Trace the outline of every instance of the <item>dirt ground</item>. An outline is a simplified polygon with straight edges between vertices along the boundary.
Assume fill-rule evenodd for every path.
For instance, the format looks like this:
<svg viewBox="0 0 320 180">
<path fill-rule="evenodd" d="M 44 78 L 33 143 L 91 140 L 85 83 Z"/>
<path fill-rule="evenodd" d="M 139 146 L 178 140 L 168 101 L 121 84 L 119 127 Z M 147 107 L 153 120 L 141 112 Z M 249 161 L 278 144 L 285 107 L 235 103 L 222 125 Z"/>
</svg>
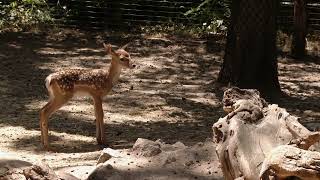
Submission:
<svg viewBox="0 0 320 180">
<path fill-rule="evenodd" d="M 64 29 L 60 31 L 53 31 L 34 33 L 7 33 L 0 35 L 0 151 L 17 153 L 24 159 L 44 159 L 52 168 L 57 168 L 78 165 L 90 165 L 95 164 L 102 148 L 96 144 L 94 116 L 92 103 L 90 99 L 86 98 L 75 99 L 62 108 L 51 117 L 49 125 L 50 143 L 56 152 L 46 152 L 41 149 L 38 113 L 40 108 L 46 103 L 48 97 L 44 84 L 45 77 L 51 73 L 64 68 L 107 68 L 110 58 L 105 53 L 101 44 L 104 40 L 116 46 L 121 46 L 129 43 L 127 49 L 137 65 L 136 69 L 126 70 L 122 73 L 120 83 L 114 88 L 114 92 L 105 99 L 104 107 L 106 135 L 110 148 L 119 149 L 131 147 L 138 137 L 154 140 L 161 139 L 165 142 L 170 143 L 180 141 L 187 145 L 192 145 L 212 137 L 212 124 L 225 115 L 222 109 L 221 102 L 223 90 L 216 82 L 217 76 L 222 62 L 224 39 L 218 38 L 208 51 L 205 39 L 163 35 L 125 35 L 102 33 L 90 33 Z M 295 115 L 301 117 L 301 122 L 312 130 L 317 130 L 320 124 L 320 57 L 314 55 L 300 61 L 295 61 L 284 55 L 279 56 L 279 77 L 282 89 L 285 94 L 280 100 L 279 105 Z"/>
</svg>

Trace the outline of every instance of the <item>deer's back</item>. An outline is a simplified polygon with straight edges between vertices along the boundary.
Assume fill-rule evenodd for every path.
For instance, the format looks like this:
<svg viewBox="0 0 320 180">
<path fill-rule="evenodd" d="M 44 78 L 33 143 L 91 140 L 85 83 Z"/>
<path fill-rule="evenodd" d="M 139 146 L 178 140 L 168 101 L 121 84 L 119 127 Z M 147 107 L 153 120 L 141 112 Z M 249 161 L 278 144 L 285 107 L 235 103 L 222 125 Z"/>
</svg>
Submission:
<svg viewBox="0 0 320 180">
<path fill-rule="evenodd" d="M 50 75 L 49 76 L 51 80 L 51 81 L 55 81 L 62 90 L 67 91 L 74 90 L 74 88 L 78 86 L 81 87 L 86 87 L 88 88 L 97 90 L 106 88 L 108 85 L 108 73 L 106 70 L 96 69 L 92 70 L 86 69 L 67 69 L 69 70 L 65 70 L 54 73 Z"/>
</svg>

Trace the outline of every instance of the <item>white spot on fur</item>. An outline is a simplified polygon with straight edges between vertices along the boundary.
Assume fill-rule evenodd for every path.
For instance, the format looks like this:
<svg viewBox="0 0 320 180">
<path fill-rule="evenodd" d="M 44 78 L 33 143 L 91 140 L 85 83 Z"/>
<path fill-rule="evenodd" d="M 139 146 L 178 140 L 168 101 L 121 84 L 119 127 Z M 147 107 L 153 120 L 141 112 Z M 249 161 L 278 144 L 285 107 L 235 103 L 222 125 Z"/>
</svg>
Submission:
<svg viewBox="0 0 320 180">
<path fill-rule="evenodd" d="M 46 77 L 45 82 L 45 84 L 49 94 L 49 98 L 51 99 L 55 98 L 54 97 L 53 91 L 51 85 L 52 78 L 52 74 L 50 74 L 50 75 Z"/>
</svg>

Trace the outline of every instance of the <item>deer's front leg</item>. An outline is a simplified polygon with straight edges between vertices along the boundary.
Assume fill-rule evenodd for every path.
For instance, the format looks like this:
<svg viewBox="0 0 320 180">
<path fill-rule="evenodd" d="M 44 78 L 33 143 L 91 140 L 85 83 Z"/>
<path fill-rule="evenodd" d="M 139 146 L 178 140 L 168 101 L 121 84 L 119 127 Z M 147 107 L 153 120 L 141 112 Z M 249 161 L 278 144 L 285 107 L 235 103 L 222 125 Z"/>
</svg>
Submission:
<svg viewBox="0 0 320 180">
<path fill-rule="evenodd" d="M 48 147 L 48 124 L 49 112 L 48 112 L 51 102 L 48 102 L 40 111 L 40 123 L 41 139 L 41 143 L 46 150 Z"/>
<path fill-rule="evenodd" d="M 100 97 L 94 97 L 94 102 L 96 122 L 96 137 L 98 144 L 105 144 L 105 140 L 104 121 L 104 115 L 102 105 L 102 98 Z"/>
</svg>

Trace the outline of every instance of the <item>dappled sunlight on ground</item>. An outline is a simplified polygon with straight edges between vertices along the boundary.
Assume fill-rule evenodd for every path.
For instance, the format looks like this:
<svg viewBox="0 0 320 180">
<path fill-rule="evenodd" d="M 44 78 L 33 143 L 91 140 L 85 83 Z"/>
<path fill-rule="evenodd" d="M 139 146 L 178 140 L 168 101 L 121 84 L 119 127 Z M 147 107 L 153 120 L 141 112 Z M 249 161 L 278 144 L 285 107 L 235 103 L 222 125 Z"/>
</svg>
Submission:
<svg viewBox="0 0 320 180">
<path fill-rule="evenodd" d="M 16 151 L 23 156 L 31 154 L 34 158 L 44 158 L 54 167 L 62 167 L 69 163 L 78 164 L 88 164 L 93 163 L 102 147 L 97 145 L 95 139 L 95 120 L 91 98 L 77 98 L 71 101 L 57 112 L 50 118 L 49 125 L 50 143 L 57 153 L 47 153 L 41 150 L 38 113 L 40 108 L 46 104 L 48 98 L 44 83 L 45 76 L 60 69 L 71 68 L 107 68 L 111 58 L 105 53 L 101 44 L 102 40 L 118 47 L 128 43 L 127 50 L 137 65 L 136 69 L 126 70 L 121 74 L 120 83 L 114 87 L 113 91 L 104 101 L 105 126 L 108 145 L 113 148 L 128 148 L 140 137 L 153 140 L 162 139 L 169 144 L 180 140 L 188 146 L 212 137 L 211 125 L 224 115 L 221 104 L 223 89 L 215 83 L 222 61 L 222 49 L 220 41 L 216 46 L 217 52 L 207 52 L 205 40 L 193 38 L 188 39 L 165 35 L 149 36 L 138 35 L 121 39 L 117 36 L 99 35 L 80 32 L 68 32 L 68 34 L 58 33 L 47 34 L 15 33 L 9 33 L 1 37 L 0 52 L 0 91 L 1 95 L 0 134 L 4 137 L 0 141 L 2 151 Z M 294 61 L 288 58 L 279 58 L 279 77 L 282 89 L 288 95 L 281 99 L 280 105 L 301 118 L 302 122 L 312 122 L 314 127 L 315 121 L 320 119 L 320 69 L 319 60 L 306 63 Z"/>
<path fill-rule="evenodd" d="M 320 58 L 312 58 L 308 57 L 302 60 L 295 60 L 288 58 L 279 58 L 279 78 L 282 90 L 286 95 L 282 98 L 280 102 L 280 106 L 284 107 L 291 113 L 299 117 L 301 122 L 311 130 L 320 130 L 320 90 Z"/>
</svg>

